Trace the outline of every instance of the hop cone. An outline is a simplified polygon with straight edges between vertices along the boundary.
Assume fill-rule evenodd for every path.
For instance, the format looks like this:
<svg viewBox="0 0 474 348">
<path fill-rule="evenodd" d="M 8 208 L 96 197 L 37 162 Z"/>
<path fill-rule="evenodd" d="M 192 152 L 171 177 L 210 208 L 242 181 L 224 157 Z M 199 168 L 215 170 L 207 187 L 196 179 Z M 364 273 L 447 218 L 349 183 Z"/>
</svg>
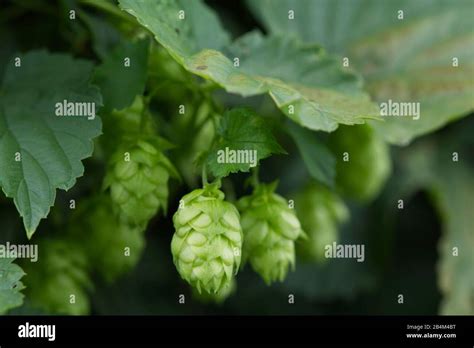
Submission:
<svg viewBox="0 0 474 348">
<path fill-rule="evenodd" d="M 249 261 L 255 271 L 260 274 L 267 284 L 277 280 L 283 281 L 290 266 L 294 267 L 295 261 L 295 240 L 304 234 L 299 221 L 293 210 L 288 207 L 288 202 L 282 197 L 274 192 L 277 186 L 277 182 L 270 184 L 260 184 L 251 195 L 243 198 L 238 202 L 239 209 L 242 213 L 241 221 L 245 239 L 243 253 L 244 259 Z"/>
<path fill-rule="evenodd" d="M 88 265 L 87 256 L 74 244 L 64 240 L 50 239 L 44 239 L 39 242 L 38 261 L 33 263 L 28 260 L 24 262 L 23 267 L 28 276 L 24 278 L 26 287 L 26 293 L 33 306 L 42 310 L 48 313 L 58 314 L 79 315 L 88 314 L 90 309 L 88 295 L 88 291 L 93 287 L 88 275 Z M 71 303 L 71 295 L 74 295 L 74 303 Z"/>
<path fill-rule="evenodd" d="M 204 292 L 200 293 L 194 288 L 192 288 L 192 293 L 193 297 L 199 301 L 204 304 L 208 304 L 213 303 L 220 305 L 229 297 L 235 292 L 236 288 L 236 282 L 234 278 L 232 278 L 230 284 L 222 289 L 216 293 L 210 293 Z"/>
<path fill-rule="evenodd" d="M 110 133 L 111 136 L 103 136 L 100 140 L 106 153 L 109 154 L 116 152 L 117 145 L 121 144 L 125 139 L 136 139 L 144 135 L 150 136 L 156 134 L 155 125 L 151 116 L 145 108 L 145 104 L 142 96 L 137 95 L 133 103 L 128 107 L 121 110 L 115 110 L 105 114 L 102 118 L 104 124 L 103 128 Z"/>
<path fill-rule="evenodd" d="M 120 209 L 120 214 L 126 221 L 139 225 L 144 225 L 157 213 L 160 208 L 167 209 L 168 189 L 168 180 L 171 174 L 175 175 L 174 167 L 158 148 L 158 147 L 150 142 L 143 140 L 139 140 L 135 143 L 124 147 L 114 155 L 106 176 L 104 183 L 106 188 L 110 188 L 111 196 L 114 203 Z"/>
<path fill-rule="evenodd" d="M 307 260 L 311 260 L 322 261 L 326 260 L 325 255 L 325 246 L 330 245 L 338 240 L 338 224 L 347 220 L 349 215 L 348 210 L 343 201 L 335 194 L 326 188 L 315 183 L 311 183 L 302 191 L 297 194 L 295 198 L 295 206 L 298 217 L 308 237 L 306 240 L 298 244 L 297 248 L 298 254 Z"/>
<path fill-rule="evenodd" d="M 342 127 L 330 135 L 329 144 L 338 159 L 337 164 L 337 170 L 336 183 L 343 194 L 349 197 L 362 201 L 366 201 L 370 200 L 376 196 L 387 180 L 391 170 L 391 166 L 389 148 L 387 144 L 375 134 L 374 130 L 368 125 Z M 349 155 L 348 161 L 342 160 L 346 151 Z"/>
<path fill-rule="evenodd" d="M 85 250 L 93 270 L 99 274 L 107 281 L 111 282 L 123 274 L 129 271 L 136 265 L 140 258 L 145 244 L 144 231 L 143 227 L 129 224 L 120 219 L 114 214 L 113 203 L 109 196 L 103 195 L 81 204 L 87 205 L 83 209 L 79 210 L 73 219 L 74 224 L 71 235 L 77 240 L 76 244 L 82 246 Z"/>
<path fill-rule="evenodd" d="M 218 293 L 230 285 L 233 276 L 238 270 L 241 258 L 242 238 L 242 232 L 239 220 L 239 213 L 233 204 L 224 201 L 224 195 L 215 184 L 210 184 L 201 189 L 195 190 L 183 197 L 180 203 L 180 207 L 173 217 L 174 226 L 176 231 L 172 240 L 171 249 L 175 265 L 182 278 L 188 282 L 200 292 L 203 290 L 209 293 Z"/>
</svg>

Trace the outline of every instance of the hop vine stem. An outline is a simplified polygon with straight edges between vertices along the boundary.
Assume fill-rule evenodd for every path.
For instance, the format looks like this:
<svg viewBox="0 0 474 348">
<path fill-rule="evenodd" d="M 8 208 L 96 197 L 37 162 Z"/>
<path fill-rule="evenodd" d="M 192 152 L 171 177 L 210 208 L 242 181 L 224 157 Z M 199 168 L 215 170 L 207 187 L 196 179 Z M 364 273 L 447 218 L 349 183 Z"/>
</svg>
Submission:
<svg viewBox="0 0 474 348">
<path fill-rule="evenodd" d="M 208 183 L 207 173 L 207 169 L 205 164 L 203 164 L 202 171 L 202 185 L 203 187 L 207 185 Z"/>
<path fill-rule="evenodd" d="M 126 13 L 113 4 L 103 0 L 79 0 L 80 4 L 98 9 L 132 24 L 136 25 L 137 21 L 127 13 Z"/>
<path fill-rule="evenodd" d="M 260 185 L 259 176 L 259 167 L 257 166 L 252 169 L 251 184 L 254 189 L 258 187 Z"/>
</svg>

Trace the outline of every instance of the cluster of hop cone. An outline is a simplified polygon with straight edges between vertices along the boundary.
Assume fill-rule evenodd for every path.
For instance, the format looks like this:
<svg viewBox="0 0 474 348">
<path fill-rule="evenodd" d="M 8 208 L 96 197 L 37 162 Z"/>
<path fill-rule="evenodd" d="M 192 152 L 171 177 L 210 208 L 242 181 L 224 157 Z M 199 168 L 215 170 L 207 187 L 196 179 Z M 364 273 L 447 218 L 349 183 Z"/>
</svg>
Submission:
<svg viewBox="0 0 474 348">
<path fill-rule="evenodd" d="M 234 277 L 240 266 L 242 258 L 250 263 L 255 271 L 259 273 L 267 283 L 284 279 L 288 270 L 295 262 L 295 240 L 304 235 L 301 225 L 293 209 L 289 207 L 287 200 L 275 193 L 276 183 L 268 184 L 259 184 L 251 195 L 241 198 L 236 205 L 224 200 L 224 193 L 220 191 L 217 183 L 204 185 L 204 188 L 195 190 L 183 197 L 179 208 L 173 217 L 175 232 L 172 241 L 171 248 L 175 264 L 180 275 L 200 292 L 205 292 L 219 296 L 222 292 L 227 293 L 232 286 Z"/>
</svg>

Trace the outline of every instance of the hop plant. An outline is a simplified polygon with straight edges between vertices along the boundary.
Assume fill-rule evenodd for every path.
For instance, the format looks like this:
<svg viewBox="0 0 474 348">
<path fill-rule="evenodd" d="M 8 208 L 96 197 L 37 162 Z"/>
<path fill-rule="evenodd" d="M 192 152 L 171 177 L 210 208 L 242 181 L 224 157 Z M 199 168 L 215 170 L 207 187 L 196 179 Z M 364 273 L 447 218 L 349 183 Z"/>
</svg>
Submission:
<svg viewBox="0 0 474 348">
<path fill-rule="evenodd" d="M 374 130 L 368 125 L 358 125 L 360 126 L 340 127 L 337 132 L 332 133 L 329 140 L 329 144 L 338 159 L 337 164 L 337 171 L 336 182 L 343 195 L 362 201 L 366 201 L 370 200 L 376 196 L 388 178 L 391 170 L 391 166 L 389 148 L 387 144 L 375 134 Z M 348 156 L 347 161 L 344 160 L 345 152 Z"/>
<path fill-rule="evenodd" d="M 89 265 L 87 257 L 82 250 L 75 245 L 67 241 L 59 239 L 42 239 L 39 244 L 38 261 L 34 263 L 27 261 L 22 265 L 28 276 L 24 278 L 26 288 L 27 296 L 33 306 L 49 313 L 76 315 L 83 315 L 88 313 L 90 305 L 88 297 L 88 293 L 92 288 L 92 283 L 88 274 Z"/>
<path fill-rule="evenodd" d="M 325 246 L 338 241 L 338 225 L 347 220 L 349 216 L 349 212 L 343 201 L 333 192 L 319 184 L 312 182 L 296 195 L 295 200 L 295 206 L 297 214 L 302 226 L 308 237 L 306 241 L 297 245 L 297 253 L 306 260 L 325 261 Z"/>
<path fill-rule="evenodd" d="M 74 223 L 71 234 L 86 251 L 92 269 L 108 282 L 111 282 L 132 269 L 136 265 L 140 258 L 145 244 L 144 231 L 144 227 L 129 224 L 122 219 L 120 219 L 114 214 L 113 203 L 109 196 L 105 195 L 100 195 L 91 200 L 84 203 L 86 206 L 79 210 L 73 219 Z M 88 231 L 87 239 L 84 239 L 84 231 Z"/>
<path fill-rule="evenodd" d="M 242 244 L 242 232 L 239 220 L 239 213 L 233 204 L 224 201 L 224 193 L 220 191 L 217 184 L 208 184 L 202 189 L 197 189 L 184 196 L 180 202 L 180 207 L 173 217 L 175 233 L 172 239 L 171 249 L 175 265 L 180 275 L 200 293 L 204 290 L 208 293 L 215 294 L 230 286 L 233 277 L 237 272 L 240 265 Z"/>
<path fill-rule="evenodd" d="M 105 187 L 110 189 L 111 197 L 115 205 L 119 208 L 121 217 L 131 223 L 138 225 L 146 224 L 158 211 L 161 207 L 165 211 L 167 210 L 168 188 L 168 181 L 171 176 L 178 176 L 173 166 L 166 156 L 162 153 L 157 145 L 151 142 L 140 139 L 133 143 L 130 142 L 120 150 L 116 152 L 112 158 L 107 174 L 104 180 Z"/>
<path fill-rule="evenodd" d="M 268 285 L 276 280 L 283 281 L 290 267 L 294 267 L 295 261 L 295 241 L 304 234 L 300 223 L 293 210 L 288 206 L 288 202 L 281 196 L 275 193 L 277 182 L 270 184 L 258 184 L 252 195 L 241 198 L 238 203 L 238 207 L 242 214 L 241 221 L 245 239 L 243 253 L 244 261 L 248 260 L 255 271 L 260 274 Z"/>
<path fill-rule="evenodd" d="M 104 128 L 105 136 L 100 139 L 102 145 L 105 151 L 109 155 L 116 152 L 118 141 L 123 142 L 123 140 L 128 141 L 142 137 L 145 135 L 150 137 L 156 134 L 156 127 L 150 114 L 145 106 L 144 97 L 139 95 L 138 94 L 132 104 L 128 107 L 121 110 L 115 110 L 109 113 L 107 113 L 102 117 L 104 124 Z"/>
<path fill-rule="evenodd" d="M 142 255 L 145 244 L 144 232 L 141 227 L 133 226 L 121 223 L 112 223 L 94 235 L 95 238 L 94 242 L 96 246 L 102 246 L 102 253 L 98 254 L 100 252 L 97 247 L 96 259 L 98 259 L 96 267 L 99 272 L 106 281 L 112 282 L 120 276 L 128 272 L 134 268 Z"/>
<path fill-rule="evenodd" d="M 197 186 L 200 174 L 196 165 L 195 159 L 210 148 L 216 133 L 214 127 L 212 111 L 208 101 L 204 99 L 194 111 L 187 107 L 186 113 L 172 119 L 172 131 L 176 134 L 174 138 L 176 143 L 180 145 L 177 149 L 173 151 L 173 159 L 175 164 L 178 168 L 188 186 Z M 193 137 L 189 137 L 189 134 L 193 134 Z"/>
<path fill-rule="evenodd" d="M 199 293 L 195 288 L 192 288 L 192 293 L 193 297 L 199 301 L 204 304 L 214 303 L 219 305 L 221 304 L 236 291 L 236 282 L 234 278 L 232 278 L 230 284 L 222 289 L 216 293 L 211 293 L 203 292 Z"/>
</svg>

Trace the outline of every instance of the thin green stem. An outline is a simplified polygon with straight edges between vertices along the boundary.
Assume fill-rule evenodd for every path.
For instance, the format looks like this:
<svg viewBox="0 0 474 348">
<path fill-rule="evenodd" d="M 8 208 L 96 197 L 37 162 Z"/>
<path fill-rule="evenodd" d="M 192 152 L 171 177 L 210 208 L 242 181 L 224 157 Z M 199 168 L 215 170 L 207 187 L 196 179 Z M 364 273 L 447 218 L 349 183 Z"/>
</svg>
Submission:
<svg viewBox="0 0 474 348">
<path fill-rule="evenodd" d="M 255 189 L 260 185 L 259 176 L 259 167 L 257 166 L 252 169 L 251 186 Z"/>
<path fill-rule="evenodd" d="M 207 170 L 205 162 L 202 167 L 202 185 L 204 188 L 207 184 L 208 186 Z"/>
<path fill-rule="evenodd" d="M 79 0 L 80 3 L 84 5 L 96 8 L 123 20 L 136 25 L 137 23 L 135 19 L 120 9 L 115 5 L 105 0 Z"/>
<path fill-rule="evenodd" d="M 143 134 L 144 131 L 148 122 L 148 116 L 149 118 L 148 109 L 150 101 L 150 96 L 147 96 L 143 98 L 143 109 L 140 116 L 140 121 L 139 130 L 140 134 Z"/>
</svg>

